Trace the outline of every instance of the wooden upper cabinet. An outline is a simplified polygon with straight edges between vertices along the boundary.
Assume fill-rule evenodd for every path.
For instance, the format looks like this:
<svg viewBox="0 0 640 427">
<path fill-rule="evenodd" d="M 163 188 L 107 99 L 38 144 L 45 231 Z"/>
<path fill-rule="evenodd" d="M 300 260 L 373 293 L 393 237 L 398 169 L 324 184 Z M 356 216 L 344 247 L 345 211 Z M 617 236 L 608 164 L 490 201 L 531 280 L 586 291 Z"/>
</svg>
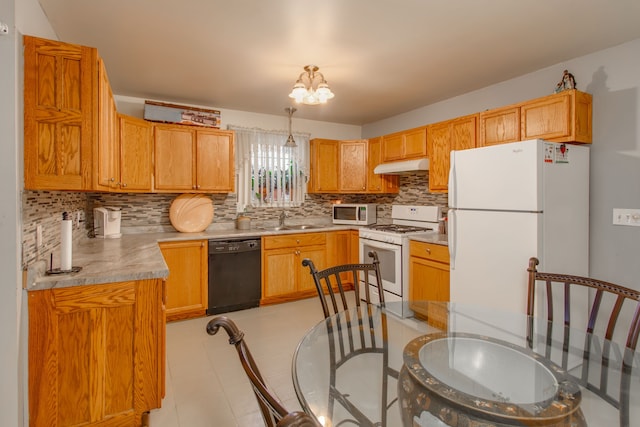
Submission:
<svg viewBox="0 0 640 427">
<path fill-rule="evenodd" d="M 554 142 L 585 143 L 592 143 L 592 95 L 575 90 L 567 90 L 559 93 L 500 108 L 490 110 L 480 113 L 480 137 L 479 146 L 484 146 L 531 139 L 543 139 Z"/>
<path fill-rule="evenodd" d="M 232 131 L 225 131 L 214 129 L 204 129 L 192 126 L 155 124 L 154 129 L 155 175 L 155 191 L 177 191 L 211 193 L 220 192 L 232 192 L 234 187 L 234 149 L 233 145 L 234 135 Z"/>
<path fill-rule="evenodd" d="M 499 108 L 485 111 L 480 113 L 480 136 L 478 146 L 487 146 L 511 142 L 520 141 L 520 105 L 515 106 L 511 105 L 506 107 Z"/>
<path fill-rule="evenodd" d="M 339 192 L 339 158 L 340 154 L 339 141 L 326 139 L 311 139 L 310 144 L 311 168 L 311 181 L 309 187 L 309 192 L 325 192 Z"/>
<path fill-rule="evenodd" d="M 119 125 L 119 166 L 120 171 L 119 180 L 119 190 L 129 192 L 150 192 L 152 188 L 153 164 L 152 158 L 153 150 L 153 128 L 150 122 L 137 118 L 120 114 L 118 117 Z"/>
<path fill-rule="evenodd" d="M 404 155 L 404 139 L 402 133 L 393 133 L 395 134 L 386 135 L 382 137 L 382 161 L 385 162 L 400 160 L 402 160 Z"/>
<path fill-rule="evenodd" d="M 191 128 L 187 127 L 168 125 L 154 125 L 154 131 L 155 189 L 160 191 L 164 190 L 173 191 L 184 191 L 188 192 L 194 190 L 195 173 L 194 169 L 195 151 L 194 143 L 195 135 Z"/>
<path fill-rule="evenodd" d="M 367 144 L 366 140 L 357 140 L 353 141 L 340 141 L 339 145 L 340 149 L 340 191 L 345 192 L 365 192 L 367 188 Z"/>
<path fill-rule="evenodd" d="M 426 127 L 421 127 L 403 132 L 404 142 L 404 151 L 403 155 L 404 159 L 418 158 L 427 156 L 426 133 Z"/>
<path fill-rule="evenodd" d="M 382 139 L 382 162 L 396 161 L 423 157 L 427 156 L 426 131 L 426 126 L 412 129 L 383 136 Z"/>
<path fill-rule="evenodd" d="M 196 130 L 196 189 L 201 191 L 218 192 L 233 192 L 235 180 L 234 155 L 234 133 L 231 131 L 209 130 Z"/>
<path fill-rule="evenodd" d="M 94 189 L 99 190 L 114 191 L 119 188 L 120 180 L 120 156 L 118 132 L 118 123 L 116 106 L 112 91 L 107 74 L 105 65 L 103 60 L 98 57 L 98 121 L 96 124 L 98 136 L 97 143 L 97 149 L 93 151 L 97 157 L 94 161 L 93 165 L 94 177 Z"/>
<path fill-rule="evenodd" d="M 97 87 L 97 53 L 96 49 L 78 45 L 24 36 L 24 172 L 26 189 L 73 190 L 90 190 L 92 183 L 91 169 L 92 163 L 92 146 L 94 139 L 96 112 L 94 106 L 94 92 Z"/>
<path fill-rule="evenodd" d="M 462 150 L 476 147 L 477 143 L 478 127 L 478 114 L 471 115 L 429 125 L 427 129 L 427 143 L 430 160 L 429 173 L 429 188 L 430 192 L 448 192 L 448 179 L 450 164 L 450 150 Z"/>
<path fill-rule="evenodd" d="M 374 174 L 375 167 L 382 163 L 382 137 L 375 137 L 377 138 L 372 138 L 367 141 L 368 150 L 367 171 L 367 193 L 399 193 L 399 177 L 396 175 L 386 175 Z"/>
<path fill-rule="evenodd" d="M 451 121 L 436 123 L 428 126 L 427 131 L 427 138 L 428 150 L 430 154 L 429 173 L 429 191 L 434 192 L 443 192 L 447 191 L 449 166 L 449 154 L 452 148 L 451 139 Z"/>
<path fill-rule="evenodd" d="M 592 95 L 574 90 L 568 90 L 559 93 L 527 102 L 521 106 L 521 140 L 540 138 L 555 142 L 569 142 L 592 143 Z"/>
</svg>

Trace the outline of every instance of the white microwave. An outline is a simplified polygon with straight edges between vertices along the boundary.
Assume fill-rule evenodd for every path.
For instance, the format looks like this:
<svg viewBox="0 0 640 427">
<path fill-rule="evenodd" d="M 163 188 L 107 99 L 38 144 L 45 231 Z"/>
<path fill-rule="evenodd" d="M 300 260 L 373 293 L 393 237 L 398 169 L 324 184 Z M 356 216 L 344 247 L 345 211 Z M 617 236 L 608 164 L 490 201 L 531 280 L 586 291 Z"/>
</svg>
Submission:
<svg viewBox="0 0 640 427">
<path fill-rule="evenodd" d="M 334 204 L 332 207 L 332 219 L 334 224 L 363 225 L 375 224 L 377 220 L 376 212 L 377 208 L 377 204 Z"/>
</svg>

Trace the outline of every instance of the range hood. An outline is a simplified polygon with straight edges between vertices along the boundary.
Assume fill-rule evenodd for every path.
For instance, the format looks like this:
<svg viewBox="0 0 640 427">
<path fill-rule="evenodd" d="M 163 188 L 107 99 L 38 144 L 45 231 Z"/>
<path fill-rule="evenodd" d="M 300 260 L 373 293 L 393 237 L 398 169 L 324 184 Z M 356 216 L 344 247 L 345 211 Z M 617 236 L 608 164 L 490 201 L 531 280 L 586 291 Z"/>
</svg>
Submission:
<svg viewBox="0 0 640 427">
<path fill-rule="evenodd" d="M 420 159 L 416 159 L 401 161 L 380 164 L 374 168 L 374 174 L 382 174 L 395 175 L 429 171 L 429 158 L 420 158 Z"/>
</svg>

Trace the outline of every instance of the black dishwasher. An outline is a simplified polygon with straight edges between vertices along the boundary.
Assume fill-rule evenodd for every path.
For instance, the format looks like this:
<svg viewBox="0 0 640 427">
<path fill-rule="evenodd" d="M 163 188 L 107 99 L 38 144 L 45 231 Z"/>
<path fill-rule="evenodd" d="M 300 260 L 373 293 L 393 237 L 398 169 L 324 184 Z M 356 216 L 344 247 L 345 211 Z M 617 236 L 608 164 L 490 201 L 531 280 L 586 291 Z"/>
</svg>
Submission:
<svg viewBox="0 0 640 427">
<path fill-rule="evenodd" d="M 230 240 L 210 240 L 208 248 L 208 304 L 207 315 L 233 311 L 259 306 L 261 294 L 261 245 L 259 237 L 254 239 Z"/>
</svg>

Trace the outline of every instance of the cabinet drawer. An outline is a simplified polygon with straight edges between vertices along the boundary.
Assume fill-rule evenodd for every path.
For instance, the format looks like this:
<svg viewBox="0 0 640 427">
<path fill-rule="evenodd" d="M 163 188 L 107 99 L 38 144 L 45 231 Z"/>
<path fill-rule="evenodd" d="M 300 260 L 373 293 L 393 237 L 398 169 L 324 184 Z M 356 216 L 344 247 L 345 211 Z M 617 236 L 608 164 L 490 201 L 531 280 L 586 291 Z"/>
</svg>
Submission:
<svg viewBox="0 0 640 427">
<path fill-rule="evenodd" d="M 448 247 L 443 245 L 433 244 L 422 242 L 410 241 L 410 256 L 413 256 L 431 260 L 438 262 L 449 264 L 449 254 Z"/>
<path fill-rule="evenodd" d="M 267 236 L 263 237 L 263 249 L 267 250 L 272 249 L 284 248 L 300 246 L 319 245 L 325 245 L 326 241 L 326 233 L 302 233 L 298 234 L 289 234 L 273 236 Z"/>
</svg>

